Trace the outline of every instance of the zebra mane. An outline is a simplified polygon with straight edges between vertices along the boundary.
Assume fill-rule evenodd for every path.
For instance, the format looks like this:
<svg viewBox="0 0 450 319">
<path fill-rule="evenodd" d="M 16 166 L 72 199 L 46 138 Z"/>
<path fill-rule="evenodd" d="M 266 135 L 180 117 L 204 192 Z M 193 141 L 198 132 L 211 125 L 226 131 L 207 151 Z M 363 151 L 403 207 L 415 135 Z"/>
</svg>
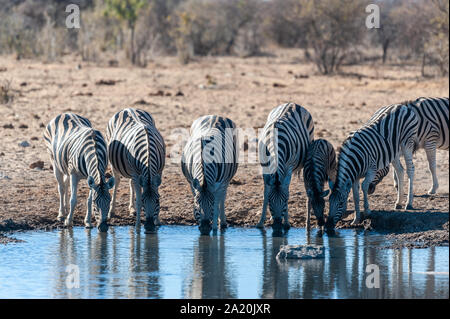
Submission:
<svg viewBox="0 0 450 319">
<path fill-rule="evenodd" d="M 103 183 L 102 176 L 101 178 L 100 170 L 99 166 L 100 162 L 98 158 L 97 149 L 97 143 L 98 135 L 96 130 L 92 128 L 90 128 L 89 134 L 86 136 L 91 139 L 94 145 L 94 155 L 93 157 L 95 162 L 93 167 L 97 170 L 93 173 L 95 174 L 94 178 L 96 183 L 100 184 Z"/>
</svg>

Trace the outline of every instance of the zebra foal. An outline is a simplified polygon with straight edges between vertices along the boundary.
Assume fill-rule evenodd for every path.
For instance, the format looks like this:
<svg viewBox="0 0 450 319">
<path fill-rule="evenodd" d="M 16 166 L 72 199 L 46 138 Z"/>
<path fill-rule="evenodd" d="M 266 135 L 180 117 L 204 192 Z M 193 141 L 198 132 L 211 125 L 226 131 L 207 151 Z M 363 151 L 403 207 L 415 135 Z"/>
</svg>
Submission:
<svg viewBox="0 0 450 319">
<path fill-rule="evenodd" d="M 331 143 L 323 139 L 317 139 L 319 140 L 314 140 L 308 149 L 303 171 L 304 184 L 305 186 L 307 197 L 307 210 L 306 229 L 310 230 L 310 223 L 311 209 L 318 220 L 318 224 L 321 228 L 325 224 L 324 215 L 325 200 L 323 199 L 329 194 L 329 190 L 323 191 L 324 184 L 328 182 L 331 189 L 336 177 L 336 154 L 334 148 Z"/>
<path fill-rule="evenodd" d="M 183 150 L 181 164 L 182 171 L 190 186 L 194 199 L 194 216 L 199 225 L 199 229 L 202 235 L 208 235 L 211 230 L 216 231 L 218 228 L 218 219 L 220 218 L 221 229 L 226 227 L 225 204 L 226 194 L 229 183 L 237 171 L 238 165 L 238 147 L 237 142 L 238 138 L 235 124 L 230 119 L 214 115 L 208 115 L 199 118 L 193 122 L 190 131 L 191 135 Z"/>
<path fill-rule="evenodd" d="M 312 117 L 308 111 L 301 106 L 294 103 L 287 103 L 277 107 L 271 111 L 259 139 L 259 156 L 264 182 L 264 199 L 261 217 L 257 227 L 262 229 L 266 218 L 267 206 L 269 206 L 273 221 L 272 226 L 275 232 L 280 232 L 282 228 L 286 229 L 290 228 L 288 212 L 289 187 L 291 179 L 293 173 L 299 173 L 303 166 L 306 158 L 307 149 L 313 140 L 314 130 L 314 125 Z"/>
<path fill-rule="evenodd" d="M 90 189 L 87 201 L 87 213 L 84 221 L 86 228 L 92 228 L 91 221 L 92 205 L 95 215 L 98 229 L 103 232 L 108 231 L 107 216 L 111 198 L 108 190 L 115 184 L 112 176 L 107 182 L 104 174 L 108 164 L 107 145 L 100 131 L 93 129 L 89 120 L 81 116 L 71 113 L 65 113 L 57 116 L 49 122 L 44 131 L 44 138 L 53 166 L 54 174 L 57 180 L 60 199 L 60 204 L 58 220 L 63 221 L 70 204 L 70 209 L 64 224 L 71 227 L 73 220 L 73 214 L 77 201 L 77 189 L 80 179 L 87 179 L 88 185 Z M 71 188 L 70 203 L 69 200 L 69 183 Z"/>
<path fill-rule="evenodd" d="M 129 208 L 131 216 L 136 214 L 136 227 L 139 227 L 141 211 L 143 206 L 146 216 L 144 227 L 147 232 L 153 232 L 159 224 L 160 198 L 158 187 L 160 186 L 162 173 L 165 163 L 165 144 L 163 139 L 156 127 L 152 116 L 147 112 L 142 110 L 131 108 L 127 108 L 115 114 L 110 120 L 107 127 L 107 138 L 109 146 L 108 151 L 110 161 L 113 168 L 113 173 L 116 180 L 116 184 L 114 188 L 109 218 L 113 216 L 115 210 L 116 196 L 117 189 L 119 185 L 121 177 L 130 178 L 130 197 Z"/>
</svg>

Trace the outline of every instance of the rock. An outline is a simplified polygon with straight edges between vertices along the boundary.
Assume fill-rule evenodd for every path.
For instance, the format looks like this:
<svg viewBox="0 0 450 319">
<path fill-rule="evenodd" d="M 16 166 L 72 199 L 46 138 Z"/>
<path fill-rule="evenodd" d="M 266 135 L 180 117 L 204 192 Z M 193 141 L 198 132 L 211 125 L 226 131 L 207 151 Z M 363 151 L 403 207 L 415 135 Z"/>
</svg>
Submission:
<svg viewBox="0 0 450 319">
<path fill-rule="evenodd" d="M 29 147 L 30 146 L 29 142 L 25 141 L 23 141 L 17 145 L 20 145 L 18 146 L 25 147 Z"/>
<path fill-rule="evenodd" d="M 276 257 L 278 259 L 305 259 L 324 258 L 324 247 L 316 245 L 286 245 L 284 246 L 280 246 L 280 250 Z"/>
<path fill-rule="evenodd" d="M 3 128 L 6 129 L 14 129 L 14 128 L 13 124 L 9 123 L 11 124 L 7 124 L 3 125 Z"/>
<path fill-rule="evenodd" d="M 32 163 L 31 163 L 29 167 L 32 169 L 36 169 L 35 168 L 39 169 L 43 169 L 44 167 L 44 162 L 42 161 L 37 161 Z"/>
</svg>

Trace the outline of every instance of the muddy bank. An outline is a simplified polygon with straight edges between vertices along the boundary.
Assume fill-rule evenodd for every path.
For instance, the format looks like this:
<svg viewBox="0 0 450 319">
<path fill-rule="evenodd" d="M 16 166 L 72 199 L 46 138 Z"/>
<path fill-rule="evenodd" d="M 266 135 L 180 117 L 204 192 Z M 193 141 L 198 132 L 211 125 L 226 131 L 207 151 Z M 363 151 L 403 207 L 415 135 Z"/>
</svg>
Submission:
<svg viewBox="0 0 450 319">
<path fill-rule="evenodd" d="M 381 232 L 387 233 L 386 239 L 391 243 L 385 247 L 394 249 L 403 248 L 425 248 L 433 246 L 449 246 L 449 213 L 441 212 L 374 212 L 369 220 L 365 222 L 365 227 L 371 229 Z"/>
</svg>

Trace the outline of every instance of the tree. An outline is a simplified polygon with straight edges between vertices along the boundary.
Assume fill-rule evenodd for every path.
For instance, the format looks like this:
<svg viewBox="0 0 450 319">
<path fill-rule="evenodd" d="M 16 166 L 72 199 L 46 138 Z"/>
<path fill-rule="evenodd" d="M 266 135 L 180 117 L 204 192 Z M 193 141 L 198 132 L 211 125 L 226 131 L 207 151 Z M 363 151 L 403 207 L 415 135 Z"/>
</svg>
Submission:
<svg viewBox="0 0 450 319">
<path fill-rule="evenodd" d="M 126 23 L 128 28 L 130 32 L 130 59 L 132 64 L 136 64 L 137 56 L 135 48 L 135 32 L 136 24 L 138 17 L 139 11 L 146 5 L 147 1 L 143 0 L 105 0 L 106 7 L 105 14 L 107 15 L 112 14 L 120 20 Z"/>
<path fill-rule="evenodd" d="M 308 47 L 313 49 L 312 59 L 322 74 L 331 74 L 338 70 L 348 56 L 349 51 L 357 45 L 361 43 L 365 28 L 364 19 L 365 17 L 364 2 L 359 0 L 326 0 L 320 1 L 302 0 L 302 6 L 299 19 L 304 19 L 306 28 Z"/>
<path fill-rule="evenodd" d="M 392 15 L 393 10 L 401 4 L 401 1 L 391 0 L 386 0 L 382 1 L 378 1 L 377 4 L 380 8 L 380 28 L 376 29 L 373 29 L 375 33 L 375 39 L 382 48 L 382 61 L 383 65 L 386 61 L 388 56 L 388 49 L 394 45 L 397 38 L 399 34 L 398 24 L 398 20 L 394 17 Z"/>
</svg>

